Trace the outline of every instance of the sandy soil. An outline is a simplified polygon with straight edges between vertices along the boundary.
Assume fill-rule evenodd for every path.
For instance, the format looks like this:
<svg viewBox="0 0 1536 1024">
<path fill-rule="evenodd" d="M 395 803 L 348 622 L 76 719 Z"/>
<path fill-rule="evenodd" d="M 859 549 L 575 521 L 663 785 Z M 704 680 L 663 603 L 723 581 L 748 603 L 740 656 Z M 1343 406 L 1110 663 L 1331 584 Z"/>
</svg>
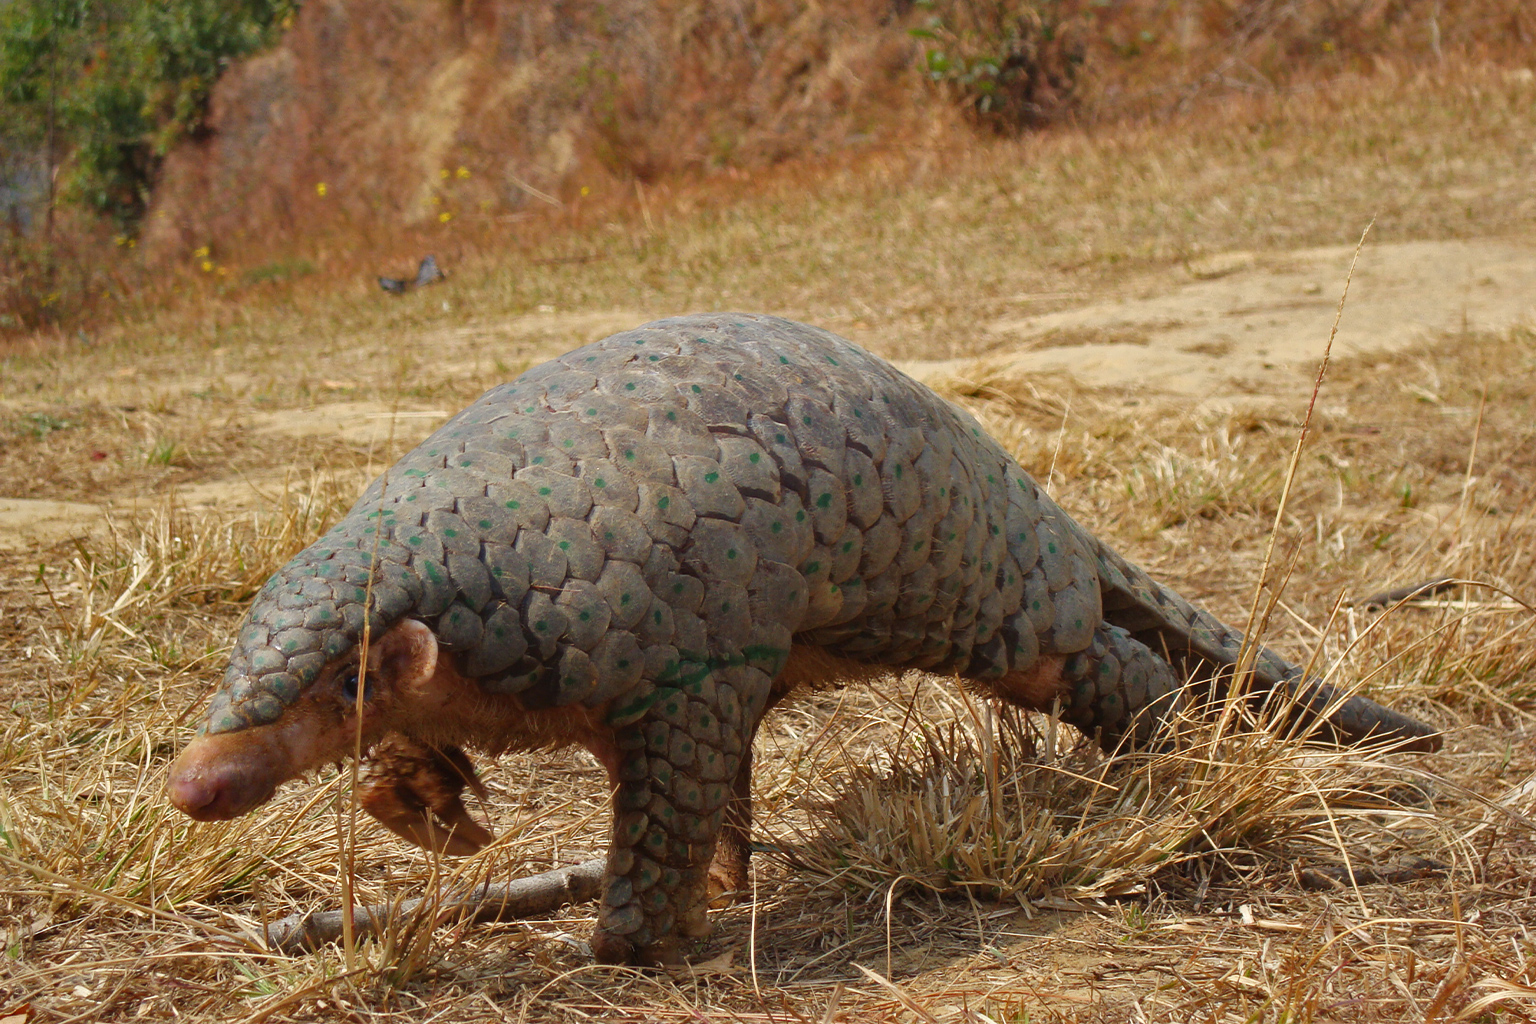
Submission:
<svg viewBox="0 0 1536 1024">
<path fill-rule="evenodd" d="M 1008 370 L 1066 372 L 1086 384 L 1227 402 L 1250 396 L 1282 400 L 1306 397 L 1330 334 L 1355 249 L 1345 247 L 1274 253 L 1227 253 L 1197 261 L 1152 278 L 1129 283 L 1121 295 L 1034 315 L 1025 310 L 987 325 L 985 331 L 999 342 L 988 361 Z M 1367 245 L 1355 269 L 1332 352 L 1335 357 L 1398 349 L 1437 335 L 1469 330 L 1499 330 L 1536 320 L 1536 245 L 1527 240 L 1488 240 Z M 901 364 L 920 380 L 963 371 L 969 359 Z"/>
<path fill-rule="evenodd" d="M 1128 396 L 1232 405 L 1248 401 L 1304 402 L 1336 315 L 1354 251 L 1347 247 L 1272 253 L 1225 253 L 1126 282 L 1112 297 L 1060 295 L 1019 296 L 1017 313 L 983 325 L 981 359 L 994 370 L 1066 373 L 1085 384 L 1124 389 Z M 1402 348 L 1434 336 L 1536 323 L 1536 244 L 1524 239 L 1368 244 L 1354 272 L 1333 350 L 1335 357 Z M 256 414 L 248 424 L 254 432 L 337 439 L 364 445 L 425 436 L 454 411 L 441 402 L 391 407 L 376 401 L 339 401 L 308 409 Z M 100 506 L 42 500 L 0 499 L 0 550 L 27 550 L 91 530 L 101 522 Z M 597 336 L 640 323 L 645 315 L 541 313 L 502 325 L 477 325 L 454 333 L 472 332 L 474 346 L 518 340 L 540 357 L 556 355 L 559 347 L 544 351 L 550 337 Z M 205 480 L 180 492 L 184 504 L 258 505 L 278 476 Z M 923 381 L 968 373 L 976 359 L 900 363 L 903 369 Z"/>
</svg>

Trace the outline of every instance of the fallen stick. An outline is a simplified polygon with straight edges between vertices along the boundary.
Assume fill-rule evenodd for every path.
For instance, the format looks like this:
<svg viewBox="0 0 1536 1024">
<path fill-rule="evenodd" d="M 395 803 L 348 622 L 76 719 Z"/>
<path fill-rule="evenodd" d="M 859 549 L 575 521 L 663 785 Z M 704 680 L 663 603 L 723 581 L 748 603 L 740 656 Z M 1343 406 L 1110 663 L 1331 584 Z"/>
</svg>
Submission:
<svg viewBox="0 0 1536 1024">
<path fill-rule="evenodd" d="M 594 859 L 501 884 L 486 883 L 462 894 L 445 894 L 435 900 L 425 896 L 395 903 L 356 908 L 353 914 L 354 934 L 360 937 L 375 933 L 391 919 L 400 920 L 415 914 L 426 903 L 435 902 L 435 923 L 456 918 L 479 921 L 513 920 L 547 913 L 569 903 L 585 902 L 597 897 L 606 867 L 603 859 Z M 327 943 L 337 941 L 343 934 L 344 910 L 292 914 L 265 927 L 267 947 L 290 955 L 315 950 Z"/>
<path fill-rule="evenodd" d="M 1352 606 L 1383 610 L 1407 599 L 1418 596 L 1430 596 L 1455 588 L 1461 581 L 1451 577 L 1438 577 L 1416 584 L 1374 594 L 1352 603 Z"/>
</svg>

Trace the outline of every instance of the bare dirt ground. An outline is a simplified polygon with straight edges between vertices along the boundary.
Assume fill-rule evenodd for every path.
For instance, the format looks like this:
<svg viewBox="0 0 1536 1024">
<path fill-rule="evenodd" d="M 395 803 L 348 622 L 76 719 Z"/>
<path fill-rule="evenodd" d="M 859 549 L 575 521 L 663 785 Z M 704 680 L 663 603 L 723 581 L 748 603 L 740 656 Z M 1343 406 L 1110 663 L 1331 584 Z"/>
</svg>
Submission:
<svg viewBox="0 0 1536 1024">
<path fill-rule="evenodd" d="M 1536 106 L 1525 78 L 1474 69 L 1457 78 L 1365 84 L 1250 108 L 1212 120 L 1000 146 L 963 159 L 895 162 L 815 182 L 761 183 L 734 204 L 682 196 L 637 215 L 486 265 L 449 265 L 449 282 L 395 301 L 362 282 L 352 294 L 240 294 L 0 357 L 0 816 L 0 1020 L 491 1021 L 1358 1021 L 1526 1019 L 1536 1006 L 1536 684 L 1536 309 Z M 163 774 L 216 682 L 242 611 L 265 577 L 342 512 L 371 477 L 483 389 L 551 355 L 657 316 L 711 308 L 762 309 L 824 325 L 894 359 L 976 413 L 1076 517 L 1177 590 L 1237 624 L 1259 608 L 1268 644 L 1447 731 L 1447 750 L 1431 757 L 1311 748 L 1246 731 L 1210 733 L 1171 755 L 1110 763 L 1050 721 L 997 723 L 943 682 L 908 676 L 812 697 L 776 715 L 759 740 L 754 898 L 723 912 L 690 972 L 643 974 L 594 967 L 585 949 L 592 907 L 502 925 L 395 923 L 379 938 L 289 958 L 253 939 L 264 920 L 339 904 L 344 879 L 368 903 L 580 861 L 604 847 L 606 798 L 584 753 L 515 755 L 486 768 L 491 796 L 473 808 L 502 838 L 479 857 L 438 863 L 351 815 L 349 773 L 326 770 L 238 822 L 192 825 L 164 803 Z M 1372 217 L 1305 452 L 1287 477 L 1298 429 L 1359 234 Z M 1370 592 L 1445 574 L 1474 583 L 1384 615 L 1349 602 Z"/>
<path fill-rule="evenodd" d="M 1332 345 L 1335 358 L 1392 352 L 1454 333 L 1499 332 L 1536 321 L 1536 242 L 1519 238 L 1410 242 L 1365 247 L 1350 279 L 1353 246 L 1266 253 L 1240 251 L 1209 256 L 1129 279 L 1092 297 L 1057 293 L 1013 297 L 1018 311 L 981 325 L 979 357 L 897 361 L 901 368 L 925 383 L 968 374 L 979 360 L 989 373 L 1065 374 L 1084 386 L 1118 389 L 1127 399 L 1148 401 L 1189 398 L 1230 408 L 1246 400 L 1299 406 L 1309 392 L 1336 317 L 1346 281 L 1350 292 Z M 249 414 L 242 425 L 257 434 L 319 438 L 366 446 L 420 440 L 455 410 L 440 402 L 407 410 L 376 401 L 333 401 L 307 409 Z M 557 355 L 570 343 L 541 338 L 591 339 L 644 322 L 645 312 L 534 314 L 416 341 L 446 356 L 438 369 L 451 371 L 477 339 L 528 353 L 530 362 Z M 100 527 L 99 506 L 45 499 L 0 498 L 0 549 L 24 551 Z M 208 480 L 179 489 L 180 500 L 189 506 L 250 506 L 280 482 L 280 471 Z M 1032 299 L 1058 308 L 1031 316 Z M 11 402 L 12 412 L 27 412 L 27 402 Z M 329 382 L 333 391 L 348 390 L 347 382 Z"/>
</svg>

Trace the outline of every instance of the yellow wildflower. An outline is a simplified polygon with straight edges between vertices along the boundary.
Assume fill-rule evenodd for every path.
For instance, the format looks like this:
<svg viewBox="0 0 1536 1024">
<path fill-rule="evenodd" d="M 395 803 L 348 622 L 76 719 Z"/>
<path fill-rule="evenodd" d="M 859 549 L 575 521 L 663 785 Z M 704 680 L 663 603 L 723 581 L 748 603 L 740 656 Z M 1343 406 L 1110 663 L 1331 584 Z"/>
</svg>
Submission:
<svg viewBox="0 0 1536 1024">
<path fill-rule="evenodd" d="M 466 167 L 461 165 L 456 169 L 456 177 L 460 179 L 466 179 L 470 177 L 470 172 Z"/>
<path fill-rule="evenodd" d="M 452 215 L 449 211 L 445 211 L 440 213 L 438 218 L 441 223 L 446 223 L 451 219 Z"/>
<path fill-rule="evenodd" d="M 319 197 L 325 197 L 328 191 L 326 183 L 322 182 L 316 185 L 316 192 Z"/>
</svg>

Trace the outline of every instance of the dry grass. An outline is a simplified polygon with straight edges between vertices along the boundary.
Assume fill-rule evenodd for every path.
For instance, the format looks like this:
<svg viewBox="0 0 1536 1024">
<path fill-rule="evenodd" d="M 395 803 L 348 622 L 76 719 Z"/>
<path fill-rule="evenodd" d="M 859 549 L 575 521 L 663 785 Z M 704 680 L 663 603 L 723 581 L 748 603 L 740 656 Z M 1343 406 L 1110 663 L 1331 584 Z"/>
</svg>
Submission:
<svg viewBox="0 0 1536 1024">
<path fill-rule="evenodd" d="M 250 588 L 337 513 L 404 440 L 363 442 L 265 428 L 348 402 L 424 412 L 447 409 L 532 360 L 644 315 L 723 305 L 767 307 L 851 331 L 889 354 L 986 356 L 970 329 L 1017 294 L 1134 287 L 1137 269 L 1209 249 L 1322 243 L 1359 231 L 1358 209 L 1395 194 L 1398 237 L 1441 237 L 1528 227 L 1509 191 L 1535 155 L 1536 129 L 1517 85 L 1474 72 L 1431 95 L 1411 84 L 1266 106 L 1262 143 L 1201 121 L 1151 134 L 1051 138 L 1031 151 L 1000 146 L 934 171 L 875 167 L 806 197 L 773 182 L 737 205 L 654 208 L 655 235 L 625 221 L 541 246 L 602 246 L 606 258 L 586 265 L 466 267 L 447 286 L 398 303 L 335 293 L 190 307 L 93 342 L 47 345 L 3 362 L 6 493 L 141 502 L 108 531 L 50 549 L 0 555 L 0 877 L 0 1020 L 193 1020 L 1354 1021 L 1524 1019 L 1536 1012 L 1536 842 L 1536 617 L 1535 335 L 1467 336 L 1335 367 L 1279 533 L 1276 562 L 1290 572 L 1267 638 L 1339 682 L 1446 726 L 1451 742 L 1437 757 L 1313 751 L 1236 728 L 1161 755 L 1106 762 L 1063 728 L 990 713 L 941 683 L 912 676 L 806 698 L 773 718 L 760 740 L 755 900 L 724 912 L 694 971 L 660 976 L 593 966 L 583 950 L 592 908 L 515 925 L 393 929 L 355 949 L 280 958 L 250 939 L 259 922 L 334 903 L 349 865 L 362 903 L 584 859 L 603 847 L 605 799 L 585 754 L 504 757 L 483 811 L 503 840 L 469 862 L 437 865 L 363 821 L 351 838 L 345 773 L 326 772 L 238 822 L 193 826 L 163 802 L 162 773 L 212 684 Z M 1254 404 L 1227 410 L 1176 408 L 1053 379 L 1018 379 L 982 361 L 947 383 L 1085 523 L 1187 595 L 1234 622 L 1246 619 L 1298 413 Z M 1445 598 L 1371 615 L 1337 601 L 1439 574 L 1476 582 Z M 270 503 L 196 505 L 166 491 L 254 478 Z M 1304 871 L 1341 866 L 1410 872 L 1402 880 L 1310 889 Z M 168 438 L 190 455 L 162 466 L 137 454 Z"/>
</svg>

